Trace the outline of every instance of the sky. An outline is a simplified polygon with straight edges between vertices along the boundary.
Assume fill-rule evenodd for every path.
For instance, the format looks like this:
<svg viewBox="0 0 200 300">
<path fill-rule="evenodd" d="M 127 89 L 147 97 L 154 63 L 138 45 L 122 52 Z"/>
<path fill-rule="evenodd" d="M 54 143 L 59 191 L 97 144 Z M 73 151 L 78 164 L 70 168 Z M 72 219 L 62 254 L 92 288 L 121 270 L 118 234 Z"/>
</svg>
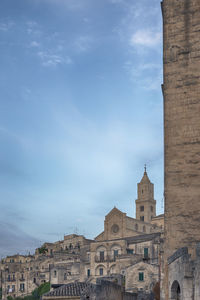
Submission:
<svg viewBox="0 0 200 300">
<path fill-rule="evenodd" d="M 135 200 L 137 196 L 137 183 L 141 180 L 146 163 L 149 177 L 155 186 L 155 198 L 157 202 L 157 214 L 163 213 L 163 101 L 161 89 L 162 79 L 162 24 L 160 0 L 0 0 L 0 168 L 0 257 L 17 253 L 27 254 L 46 241 L 51 242 L 63 239 L 64 235 L 74 233 L 93 238 L 103 231 L 104 216 L 115 206 L 131 217 L 135 217 Z"/>
</svg>

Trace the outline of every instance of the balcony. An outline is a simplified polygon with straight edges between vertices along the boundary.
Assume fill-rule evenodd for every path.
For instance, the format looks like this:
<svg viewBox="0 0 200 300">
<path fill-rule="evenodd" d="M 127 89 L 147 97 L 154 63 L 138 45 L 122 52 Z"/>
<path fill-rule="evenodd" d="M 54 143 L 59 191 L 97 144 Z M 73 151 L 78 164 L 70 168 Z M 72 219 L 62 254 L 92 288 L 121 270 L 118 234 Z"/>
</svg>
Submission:
<svg viewBox="0 0 200 300">
<path fill-rule="evenodd" d="M 103 262 L 101 263 L 108 262 L 114 262 L 116 259 L 116 257 L 107 255 L 103 256 L 105 257 L 101 257 L 97 255 L 95 257 L 95 262 L 97 263 L 99 263 Z"/>
<path fill-rule="evenodd" d="M 26 278 L 22 277 L 18 280 L 23 281 L 25 281 L 25 279 Z"/>
<path fill-rule="evenodd" d="M 7 278 L 7 282 L 15 282 L 17 280 L 14 278 Z"/>
</svg>

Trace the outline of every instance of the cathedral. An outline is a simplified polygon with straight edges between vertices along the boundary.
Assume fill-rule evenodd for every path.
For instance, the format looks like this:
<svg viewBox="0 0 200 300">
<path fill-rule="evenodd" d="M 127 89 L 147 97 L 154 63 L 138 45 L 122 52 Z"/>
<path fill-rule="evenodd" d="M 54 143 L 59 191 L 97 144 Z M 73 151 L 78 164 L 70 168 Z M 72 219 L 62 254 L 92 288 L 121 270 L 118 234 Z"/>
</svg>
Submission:
<svg viewBox="0 0 200 300">
<path fill-rule="evenodd" d="M 163 0 L 161 4 L 163 19 L 163 82 L 162 89 L 164 101 L 164 185 L 165 207 L 164 215 L 156 216 L 156 202 L 154 198 L 154 187 L 149 178 L 145 167 L 143 176 L 137 187 L 136 218 L 132 218 L 115 207 L 105 216 L 104 229 L 99 235 L 92 240 L 75 234 L 64 236 L 64 240 L 53 243 L 46 243 L 31 256 L 25 256 L 17 255 L 3 259 L 0 264 L 0 286 L 2 290 L 2 299 L 6 300 L 8 296 L 16 297 L 28 295 L 43 282 L 50 282 L 52 290 L 43 296 L 44 300 L 64 299 L 117 300 L 138 300 L 142 299 L 171 300 L 200 300 L 200 147 L 200 0 Z"/>
<path fill-rule="evenodd" d="M 124 299 L 137 299 L 135 295 L 139 293 L 149 295 L 156 286 L 158 286 L 162 276 L 160 266 L 162 259 L 162 247 L 164 224 L 164 215 L 156 216 L 156 201 L 154 198 L 154 187 L 149 178 L 145 167 L 143 176 L 137 187 L 137 198 L 135 202 L 136 208 L 136 218 L 132 218 L 115 207 L 105 216 L 104 229 L 99 235 L 92 240 L 86 238 L 75 234 L 64 236 L 64 240 L 53 243 L 46 243 L 40 248 L 36 250 L 35 255 L 26 257 L 18 255 L 12 257 L 8 257 L 1 262 L 1 282 L 4 300 L 9 296 L 15 297 L 28 295 L 38 286 L 45 282 L 50 282 L 53 289 L 55 289 L 55 293 L 59 292 L 63 285 L 71 285 L 78 282 L 96 285 L 97 280 L 102 279 L 111 283 L 118 283 L 123 289 L 126 294 Z M 52 296 L 52 292 L 49 296 L 45 295 L 46 299 Z"/>
</svg>

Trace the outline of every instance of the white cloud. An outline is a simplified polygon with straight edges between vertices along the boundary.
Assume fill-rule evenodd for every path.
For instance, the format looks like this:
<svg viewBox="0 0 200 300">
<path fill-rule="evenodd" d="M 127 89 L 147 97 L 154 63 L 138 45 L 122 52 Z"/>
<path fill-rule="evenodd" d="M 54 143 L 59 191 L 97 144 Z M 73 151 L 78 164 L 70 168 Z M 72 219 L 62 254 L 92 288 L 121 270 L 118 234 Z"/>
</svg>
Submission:
<svg viewBox="0 0 200 300">
<path fill-rule="evenodd" d="M 153 47 L 154 47 L 160 44 L 161 42 L 161 38 L 162 36 L 160 32 L 156 32 L 152 30 L 146 29 L 148 30 L 139 30 L 135 32 L 132 36 L 130 40 L 130 45 L 134 47 L 135 46 Z"/>
<path fill-rule="evenodd" d="M 125 70 L 127 71 L 130 76 L 130 80 L 142 88 L 146 90 L 160 90 L 161 83 L 162 79 L 162 65 L 158 63 L 150 63 L 134 64 L 130 61 L 127 61 L 124 66 Z"/>
<path fill-rule="evenodd" d="M 80 36 L 75 42 L 75 47 L 77 51 L 78 49 L 78 52 L 84 52 L 88 51 L 91 45 L 92 40 L 91 37 L 87 36 Z"/>
<path fill-rule="evenodd" d="M 71 64 L 72 62 L 71 58 L 69 57 L 62 57 L 61 55 L 55 54 L 50 54 L 46 52 L 42 51 L 41 51 L 37 53 L 42 62 L 42 65 L 47 67 L 50 66 L 56 66 L 60 64 Z"/>
<path fill-rule="evenodd" d="M 14 26 L 14 22 L 10 21 L 8 22 L 3 23 L 5 22 L 1 23 L 0 24 L 0 31 L 2 31 L 6 32 L 7 31 Z"/>
<path fill-rule="evenodd" d="M 30 47 L 39 47 L 40 45 L 37 41 L 33 41 L 30 43 Z"/>
</svg>

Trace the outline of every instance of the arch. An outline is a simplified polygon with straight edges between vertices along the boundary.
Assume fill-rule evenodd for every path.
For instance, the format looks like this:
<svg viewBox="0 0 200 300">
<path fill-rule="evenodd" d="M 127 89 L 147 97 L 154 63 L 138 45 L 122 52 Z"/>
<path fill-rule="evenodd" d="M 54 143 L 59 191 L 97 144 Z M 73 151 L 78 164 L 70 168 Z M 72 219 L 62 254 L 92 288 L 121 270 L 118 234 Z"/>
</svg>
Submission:
<svg viewBox="0 0 200 300">
<path fill-rule="evenodd" d="M 121 255 L 122 250 L 121 252 L 121 246 L 120 245 L 115 243 L 116 244 L 112 244 L 110 248 L 111 258 L 115 260 L 119 255 Z"/>
<path fill-rule="evenodd" d="M 112 244 L 110 248 L 111 251 L 116 250 L 121 250 L 121 246 L 120 245 L 115 243 L 116 244 Z"/>
<path fill-rule="evenodd" d="M 99 245 L 96 249 L 96 254 L 95 258 L 96 262 L 104 262 L 106 260 L 107 256 L 107 248 L 103 245 Z"/>
<path fill-rule="evenodd" d="M 116 272 L 116 264 L 113 264 L 110 268 L 110 274 L 115 274 Z"/>
<path fill-rule="evenodd" d="M 105 251 L 106 253 L 107 249 L 105 245 L 99 245 L 96 249 L 97 252 L 104 251 Z"/>
<path fill-rule="evenodd" d="M 175 280 L 172 285 L 171 288 L 171 300 L 181 300 L 181 291 L 180 286 L 178 282 L 178 281 Z"/>
<path fill-rule="evenodd" d="M 106 272 L 106 267 L 102 264 L 100 265 L 98 265 L 95 270 L 95 275 L 98 276 L 103 276 L 107 275 Z M 103 272 L 99 270 L 102 269 L 103 271 Z"/>
</svg>

